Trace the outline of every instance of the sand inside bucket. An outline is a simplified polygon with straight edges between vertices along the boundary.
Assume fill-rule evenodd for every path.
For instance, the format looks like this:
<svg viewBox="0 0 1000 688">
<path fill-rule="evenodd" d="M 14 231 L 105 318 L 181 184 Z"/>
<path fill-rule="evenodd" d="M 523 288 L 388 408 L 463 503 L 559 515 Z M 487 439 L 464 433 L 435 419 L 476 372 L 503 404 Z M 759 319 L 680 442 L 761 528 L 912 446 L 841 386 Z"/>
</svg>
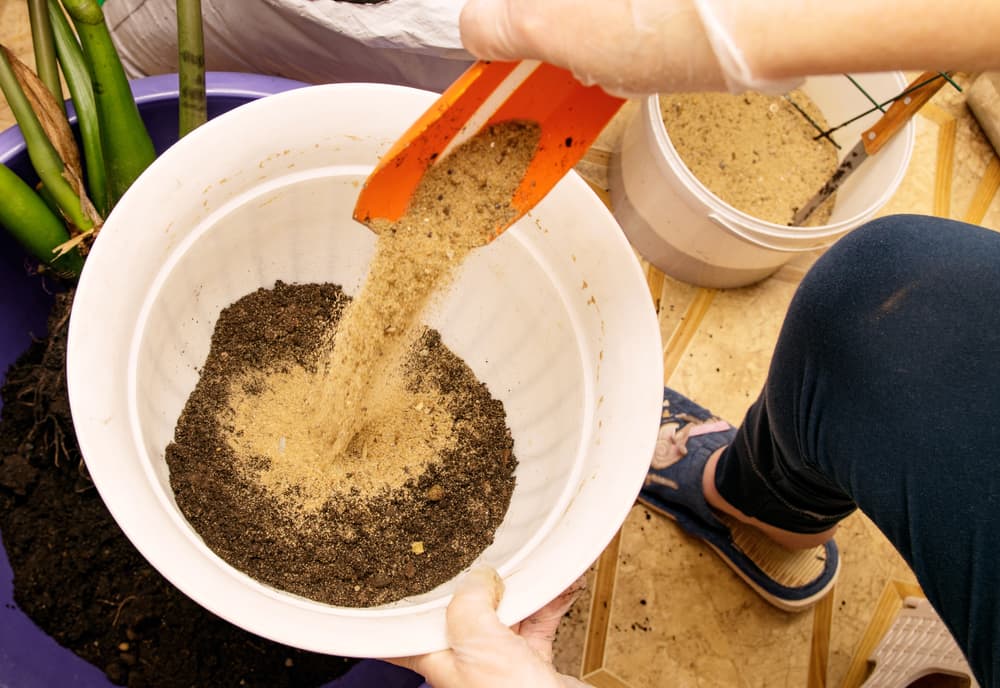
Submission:
<svg viewBox="0 0 1000 688">
<path fill-rule="evenodd" d="M 660 96 L 661 115 L 671 141 L 688 169 L 719 198 L 733 207 L 759 219 L 784 225 L 790 223 L 796 211 L 815 195 L 836 169 L 838 161 L 837 149 L 824 138 L 817 138 L 818 131 L 789 100 L 793 101 L 824 130 L 828 126 L 821 111 L 804 92 L 796 90 L 785 96 L 769 96 L 752 92 L 736 95 L 721 93 L 664 94 Z M 830 198 L 813 213 L 805 226 L 823 225 L 832 213 L 834 198 Z"/>
</svg>

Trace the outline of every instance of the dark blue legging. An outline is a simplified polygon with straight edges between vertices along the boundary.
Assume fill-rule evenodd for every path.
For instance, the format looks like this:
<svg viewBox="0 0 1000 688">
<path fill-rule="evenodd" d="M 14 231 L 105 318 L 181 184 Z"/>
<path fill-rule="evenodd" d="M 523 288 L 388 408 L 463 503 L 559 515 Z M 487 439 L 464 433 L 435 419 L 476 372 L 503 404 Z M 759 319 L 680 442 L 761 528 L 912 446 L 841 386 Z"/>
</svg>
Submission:
<svg viewBox="0 0 1000 688">
<path fill-rule="evenodd" d="M 748 413 L 733 444 L 723 454 L 716 480 L 721 495 L 737 508 L 772 525 L 799 532 L 823 531 L 858 507 L 873 520 L 909 563 L 928 597 L 958 641 L 983 687 L 1000 684 L 1000 234 L 961 223 L 920 216 L 895 216 L 874 221 L 835 244 L 806 276 L 793 300 L 780 335 L 763 392 Z"/>
</svg>

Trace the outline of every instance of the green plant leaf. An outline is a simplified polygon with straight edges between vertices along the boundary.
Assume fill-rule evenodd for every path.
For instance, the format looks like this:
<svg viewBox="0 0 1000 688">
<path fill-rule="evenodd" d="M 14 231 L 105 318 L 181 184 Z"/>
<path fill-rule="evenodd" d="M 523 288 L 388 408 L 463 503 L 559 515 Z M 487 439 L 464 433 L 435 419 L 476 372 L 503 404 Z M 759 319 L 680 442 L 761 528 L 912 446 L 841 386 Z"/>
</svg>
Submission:
<svg viewBox="0 0 1000 688">
<path fill-rule="evenodd" d="M 4 199 L 0 206 L 0 222 L 31 253 L 64 276 L 78 276 L 82 268 L 83 259 L 78 249 L 74 248 L 59 257 L 53 252 L 70 239 L 67 229 L 63 223 L 30 187 L 5 165 L 0 164 L 0 196 Z"/>
<path fill-rule="evenodd" d="M 93 229 L 100 222 L 100 218 L 82 192 L 82 184 L 73 169 L 66 166 L 43 127 L 20 83 L 13 64 L 17 59 L 4 47 L 0 45 L 0 86 L 22 131 L 32 164 L 41 179 L 69 221 L 82 231 Z"/>
<path fill-rule="evenodd" d="M 7 56 L 16 78 L 22 90 L 47 137 L 52 144 L 63 163 L 71 169 L 74 177 L 82 177 L 81 161 L 77 145 L 61 102 L 53 97 L 47 88 L 29 67 L 8 51 Z M 79 194 L 81 189 L 74 187 Z"/>
<path fill-rule="evenodd" d="M 83 148 L 83 159 L 86 172 L 86 181 L 90 196 L 100 214 L 106 215 L 109 203 L 104 160 L 97 109 L 89 70 L 81 48 L 71 27 L 57 0 L 47 0 L 59 61 L 71 95 L 78 120 Z"/>
<path fill-rule="evenodd" d="M 47 6 L 47 0 L 28 0 L 29 20 L 38 76 L 58 103 L 63 107 L 62 89 L 57 62 L 53 33 Z"/>
<path fill-rule="evenodd" d="M 177 18 L 179 81 L 179 137 L 183 136 L 207 121 L 207 105 L 205 85 L 205 60 L 201 0 L 176 0 Z"/>
<path fill-rule="evenodd" d="M 105 163 L 109 199 L 108 208 L 112 207 L 141 173 L 156 158 L 155 150 L 132 96 L 125 72 L 109 33 L 100 5 L 94 0 L 61 0 L 77 31 L 90 72 L 96 101 Z"/>
</svg>

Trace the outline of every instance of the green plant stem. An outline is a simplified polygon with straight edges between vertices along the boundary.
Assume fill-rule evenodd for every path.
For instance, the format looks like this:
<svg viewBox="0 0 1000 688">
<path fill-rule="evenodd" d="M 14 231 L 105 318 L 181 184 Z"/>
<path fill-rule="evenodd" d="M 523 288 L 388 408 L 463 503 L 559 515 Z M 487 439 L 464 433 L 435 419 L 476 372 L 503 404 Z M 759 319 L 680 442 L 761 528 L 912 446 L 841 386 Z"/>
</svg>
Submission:
<svg viewBox="0 0 1000 688">
<path fill-rule="evenodd" d="M 179 88 L 180 99 L 179 112 L 179 135 L 182 137 L 205 122 L 207 118 L 207 107 L 205 85 L 205 60 L 201 0 L 176 0 L 178 42 Z"/>
<path fill-rule="evenodd" d="M 109 200 L 105 172 L 105 165 L 97 109 L 89 70 L 81 48 L 72 29 L 57 0 L 48 0 L 48 8 L 60 64 L 71 95 L 78 120 L 82 142 L 88 191 L 99 213 L 104 217 L 107 213 Z"/>
<path fill-rule="evenodd" d="M 71 223 L 83 231 L 93 228 L 95 223 L 85 213 L 80 197 L 63 175 L 65 165 L 43 129 L 27 98 L 22 90 L 7 56 L 6 49 L 0 49 L 0 86 L 21 129 L 27 146 L 29 157 L 37 173 Z"/>
<path fill-rule="evenodd" d="M 100 6 L 96 0 L 63 0 L 63 4 L 74 23 L 90 70 L 97 107 L 105 162 L 109 200 L 108 207 L 112 207 L 139 175 L 156 158 L 155 150 L 132 96 L 125 72 L 111 38 Z"/>
<path fill-rule="evenodd" d="M 78 276 L 83 266 L 83 259 L 76 247 L 58 258 L 54 258 L 53 250 L 70 239 L 64 224 L 32 189 L 12 171 L 0 163 L 0 196 L 4 199 L 0 206 L 0 221 L 25 248 L 58 272 L 67 276 Z"/>
<path fill-rule="evenodd" d="M 41 199 L 46 205 L 57 217 L 61 216 L 61 211 L 58 206 L 58 204 L 48 189 L 44 184 L 39 183 L 35 188 L 35 191 Z"/>
<path fill-rule="evenodd" d="M 52 28 L 47 7 L 47 0 L 27 0 L 34 52 L 36 63 L 36 72 L 58 103 L 64 103 L 57 61 Z"/>
</svg>

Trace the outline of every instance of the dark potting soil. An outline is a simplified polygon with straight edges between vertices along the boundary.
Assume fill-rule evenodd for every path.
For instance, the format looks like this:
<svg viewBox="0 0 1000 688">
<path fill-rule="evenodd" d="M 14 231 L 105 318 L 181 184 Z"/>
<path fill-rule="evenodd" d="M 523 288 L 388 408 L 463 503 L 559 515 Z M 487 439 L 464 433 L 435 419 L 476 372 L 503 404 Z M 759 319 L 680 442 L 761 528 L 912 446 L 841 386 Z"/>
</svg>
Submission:
<svg viewBox="0 0 1000 688">
<path fill-rule="evenodd" d="M 366 494 L 351 488 L 336 492 L 307 520 L 289 510 L 243 469 L 226 438 L 225 420 L 233 380 L 250 371 L 279 370 L 294 365 L 315 368 L 326 330 L 337 323 L 349 299 L 335 284 L 290 285 L 279 282 L 272 290 L 258 289 L 223 310 L 216 324 L 209 355 L 175 430 L 175 441 L 167 449 L 167 459 L 178 506 L 209 547 L 235 567 L 269 585 L 327 603 L 355 607 L 373 606 L 430 590 L 461 572 L 489 545 L 506 512 L 514 486 L 515 457 L 502 403 L 495 399 L 461 359 L 447 349 L 436 331 L 426 330 L 407 362 L 408 390 L 439 393 L 459 432 L 457 445 L 399 487 Z M 244 388 L 244 393 L 259 394 L 265 390 Z M 251 457 L 265 468 L 266 458 Z M 408 450 L 404 444 L 395 448 L 401 454 Z"/>
<path fill-rule="evenodd" d="M 102 503 L 81 462 L 70 418 L 65 386 L 65 346 L 70 297 L 60 295 L 50 317 L 50 339 L 34 344 L 9 371 L 2 391 L 4 404 L 0 426 L 0 529 L 14 573 L 15 601 L 24 612 L 62 645 L 103 670 L 114 683 L 134 688 L 318 686 L 346 672 L 354 660 L 303 652 L 261 638 L 229 624 L 201 608 L 161 577 L 126 539 Z"/>
</svg>

